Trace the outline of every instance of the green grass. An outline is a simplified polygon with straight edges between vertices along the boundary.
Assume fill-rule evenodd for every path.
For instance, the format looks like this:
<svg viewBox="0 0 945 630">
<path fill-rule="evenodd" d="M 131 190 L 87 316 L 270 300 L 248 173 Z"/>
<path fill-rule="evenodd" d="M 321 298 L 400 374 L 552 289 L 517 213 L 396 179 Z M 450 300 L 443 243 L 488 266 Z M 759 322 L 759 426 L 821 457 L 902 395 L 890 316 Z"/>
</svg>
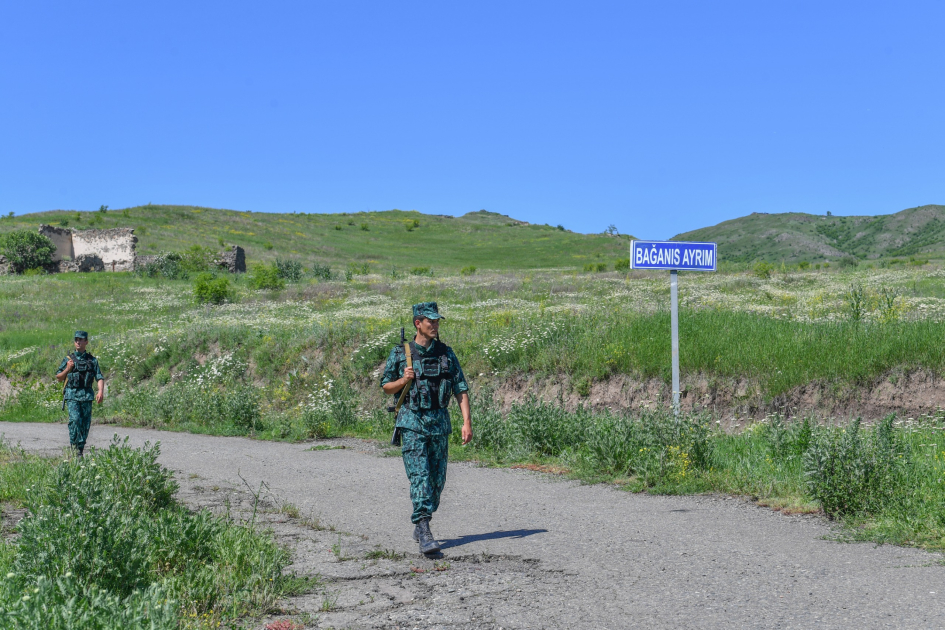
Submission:
<svg viewBox="0 0 945 630">
<path fill-rule="evenodd" d="M 454 457 L 566 469 L 583 479 L 618 483 L 630 489 L 677 493 L 715 491 L 750 495 L 778 508 L 813 511 L 832 498 L 825 488 L 853 488 L 849 495 L 872 497 L 854 510 L 827 508 L 848 523 L 858 523 L 855 535 L 936 548 L 943 532 L 932 506 L 941 499 L 941 449 L 936 445 L 942 422 L 934 413 L 920 426 L 896 427 L 896 444 L 909 466 L 891 469 L 870 428 L 860 446 L 852 447 L 818 422 L 804 443 L 800 425 L 757 429 L 733 435 L 715 429 L 711 418 L 689 418 L 680 426 L 644 411 L 593 412 L 560 404 L 585 401 L 592 384 L 619 377 L 669 383 L 668 279 L 665 274 L 527 272 L 444 276 L 355 275 L 350 281 L 306 277 L 279 291 L 253 291 L 242 278 L 233 277 L 233 302 L 218 306 L 196 305 L 189 281 L 136 277 L 122 273 L 0 278 L 0 374 L 18 389 L 0 405 L 0 420 L 58 421 L 61 388 L 51 377 L 77 327 L 92 332 L 91 351 L 99 356 L 110 385 L 107 404 L 95 408 L 96 420 L 223 435 L 248 435 L 282 441 L 353 434 L 387 440 L 393 424 L 378 386 L 380 368 L 415 302 L 437 300 L 446 316 L 440 336 L 456 350 L 473 389 L 475 444 L 465 449 L 454 448 Z M 744 381 L 768 400 L 813 383 L 844 393 L 917 369 L 941 374 L 945 328 L 945 276 L 939 268 L 898 267 L 887 269 L 775 271 L 768 278 L 742 273 L 680 275 L 682 379 L 705 378 L 721 389 Z M 564 384 L 557 404 L 529 400 L 503 415 L 494 409 L 494 392 L 510 379 Z M 887 471 L 872 482 L 831 475 L 827 462 L 847 459 Z M 804 459 L 817 454 L 825 482 L 813 488 Z M 911 498 L 883 492 L 893 485 L 918 489 Z"/>
<path fill-rule="evenodd" d="M 132 449 L 116 440 L 108 449 L 91 451 L 84 459 L 47 460 L 0 444 L 0 477 L 3 501 L 26 507 L 29 515 L 17 525 L 18 537 L 11 542 L 0 542 L 0 627 L 35 628 L 206 628 L 266 611 L 287 592 L 299 586 L 281 573 L 289 559 L 287 551 L 277 545 L 269 534 L 257 532 L 253 523 L 240 524 L 205 510 L 191 513 L 173 498 L 177 487 L 170 472 L 156 464 L 157 446 Z"/>
<path fill-rule="evenodd" d="M 579 234 L 544 225 L 527 225 L 498 213 L 474 212 L 455 218 L 398 210 L 346 214 L 258 213 L 185 206 L 150 205 L 98 213 L 82 212 L 78 223 L 74 211 L 51 211 L 0 219 L 0 233 L 25 228 L 35 229 L 41 223 L 59 225 L 65 220 L 74 229 L 128 227 L 136 228 L 138 254 L 153 254 L 163 250 L 180 252 L 197 245 L 219 251 L 221 242 L 243 246 L 249 263 L 274 262 L 276 258 L 297 259 L 310 268 L 316 263 L 330 263 L 334 272 L 343 272 L 351 266 L 388 274 L 393 269 L 402 273 L 423 266 L 438 274 L 471 266 L 481 270 L 580 267 L 589 261 L 612 267 L 615 261 L 628 255 L 630 238 Z"/>
</svg>

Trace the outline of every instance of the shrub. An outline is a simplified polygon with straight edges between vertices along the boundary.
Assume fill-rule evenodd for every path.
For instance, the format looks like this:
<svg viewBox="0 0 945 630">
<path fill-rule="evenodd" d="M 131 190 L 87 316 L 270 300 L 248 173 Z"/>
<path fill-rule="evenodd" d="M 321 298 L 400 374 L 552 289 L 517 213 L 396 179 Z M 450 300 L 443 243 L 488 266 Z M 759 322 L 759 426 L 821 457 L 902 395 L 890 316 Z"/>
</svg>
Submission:
<svg viewBox="0 0 945 630">
<path fill-rule="evenodd" d="M 265 289 L 277 290 L 285 288 L 285 280 L 280 277 L 278 268 L 274 265 L 261 264 L 253 267 L 249 275 L 249 284 L 251 288 L 256 290 Z"/>
<path fill-rule="evenodd" d="M 63 219 L 59 221 L 59 226 L 64 227 L 68 227 L 69 223 L 69 220 L 67 219 Z"/>
<path fill-rule="evenodd" d="M 140 277 L 162 277 L 170 279 L 186 279 L 189 275 L 181 263 L 182 258 L 180 254 L 173 252 L 160 252 L 153 261 L 143 265 L 135 264 L 134 274 Z"/>
<path fill-rule="evenodd" d="M 341 225 L 334 225 L 334 229 L 338 231 L 340 231 L 343 229 Z"/>
<path fill-rule="evenodd" d="M 477 270 L 478 269 L 474 266 L 466 266 L 461 269 L 461 275 L 465 276 L 469 276 L 475 274 Z"/>
<path fill-rule="evenodd" d="M 603 272 L 607 270 L 607 263 L 588 263 L 584 265 L 583 270 L 586 272 L 594 273 L 595 272 Z"/>
<path fill-rule="evenodd" d="M 264 249 L 268 251 L 273 249 L 273 247 L 274 247 L 272 243 L 268 241 L 266 241 L 263 245 Z"/>
<path fill-rule="evenodd" d="M 798 263 L 798 269 L 804 271 L 802 270 L 806 270 L 810 267 L 810 263 L 807 261 L 803 261 L 803 260 Z"/>
<path fill-rule="evenodd" d="M 616 260 L 614 264 L 614 271 L 628 271 L 630 267 L 630 258 L 622 258 Z"/>
<path fill-rule="evenodd" d="M 198 303 L 221 304 L 231 296 L 229 284 L 229 279 L 224 276 L 216 277 L 211 273 L 205 272 L 200 274 L 195 278 L 193 291 L 195 299 Z"/>
<path fill-rule="evenodd" d="M 410 274 L 412 275 L 419 276 L 430 275 L 430 267 L 415 267 L 410 269 Z"/>
<path fill-rule="evenodd" d="M 840 259 L 837 263 L 838 267 L 842 269 L 845 268 L 853 268 L 858 267 L 859 263 L 858 259 L 852 256 L 845 256 Z"/>
<path fill-rule="evenodd" d="M 555 227 L 560 231 L 565 231 L 565 229 L 563 225 L 559 224 Z"/>
<path fill-rule="evenodd" d="M 311 275 L 322 280 L 326 281 L 331 280 L 331 269 L 329 265 L 316 262 L 317 263 L 313 263 L 311 270 Z"/>
<path fill-rule="evenodd" d="M 46 274 L 43 268 L 36 267 L 38 268 L 33 268 L 25 270 L 23 273 L 24 276 L 37 276 Z"/>
<path fill-rule="evenodd" d="M 360 225 L 360 229 L 363 231 L 369 231 L 369 225 L 366 223 L 361 223 Z"/>
<path fill-rule="evenodd" d="M 905 469 L 910 465 L 907 456 L 908 452 L 893 434 L 894 415 L 890 415 L 874 427 L 871 435 L 863 439 L 859 418 L 845 428 L 831 427 L 818 432 L 804 456 L 804 473 L 809 492 L 821 505 L 829 517 L 876 514 L 891 511 L 902 506 L 911 488 L 906 479 Z"/>
<path fill-rule="evenodd" d="M 759 278 L 768 280 L 775 269 L 774 265 L 765 261 L 759 261 L 752 267 L 752 273 Z"/>
<path fill-rule="evenodd" d="M 31 230 L 24 229 L 14 231 L 0 237 L 0 252 L 9 260 L 15 273 L 22 273 L 29 269 L 39 268 L 52 263 L 52 255 L 55 250 L 53 242 L 47 237 Z"/>
<path fill-rule="evenodd" d="M 182 269 L 186 272 L 195 273 L 206 272 L 213 266 L 214 254 L 210 249 L 197 245 L 193 245 L 180 255 L 179 263 Z"/>
<path fill-rule="evenodd" d="M 303 265 L 298 261 L 290 259 L 284 259 L 276 257 L 275 265 L 281 278 L 289 282 L 298 282 L 302 279 L 304 272 Z"/>
</svg>

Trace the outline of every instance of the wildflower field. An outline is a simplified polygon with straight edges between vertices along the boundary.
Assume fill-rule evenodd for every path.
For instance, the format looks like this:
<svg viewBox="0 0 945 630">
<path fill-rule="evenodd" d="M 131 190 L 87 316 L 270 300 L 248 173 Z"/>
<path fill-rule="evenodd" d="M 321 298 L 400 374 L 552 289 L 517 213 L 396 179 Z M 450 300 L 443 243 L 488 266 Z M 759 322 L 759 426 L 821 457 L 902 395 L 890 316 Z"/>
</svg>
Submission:
<svg viewBox="0 0 945 630">
<path fill-rule="evenodd" d="M 0 278 L 0 386 L 7 392 L 0 407 L 0 420 L 61 422 L 60 386 L 52 377 L 77 328 L 91 332 L 90 351 L 99 357 L 110 387 L 105 405 L 94 408 L 95 421 L 267 439 L 294 440 L 340 435 L 387 438 L 393 424 L 377 382 L 385 359 L 402 326 L 410 330 L 410 304 L 435 299 L 446 317 L 440 336 L 456 350 L 472 387 L 475 445 L 453 449 L 453 456 L 500 464 L 532 465 L 639 490 L 666 492 L 720 491 L 749 495 L 780 509 L 824 512 L 856 526 L 850 535 L 937 548 L 945 547 L 943 412 L 935 408 L 862 426 L 854 419 L 819 416 L 815 409 L 768 413 L 764 421 L 750 422 L 734 407 L 691 404 L 678 421 L 665 408 L 670 371 L 669 284 L 666 273 L 583 273 L 569 270 L 499 273 L 470 271 L 449 277 L 393 272 L 384 274 L 299 274 L 280 290 L 254 290 L 246 277 L 230 276 L 230 298 L 221 305 L 195 304 L 192 282 L 115 273 Z M 931 265 L 886 264 L 872 268 L 748 267 L 711 274 L 680 274 L 681 363 L 684 382 L 702 379 L 719 391 L 746 385 L 761 403 L 772 403 L 814 383 L 846 393 L 895 381 L 917 371 L 934 377 L 945 369 L 945 271 Z M 644 405 L 600 404 L 596 392 L 619 380 L 661 384 L 664 392 Z M 552 394 L 539 397 L 537 389 L 550 384 Z"/>
</svg>

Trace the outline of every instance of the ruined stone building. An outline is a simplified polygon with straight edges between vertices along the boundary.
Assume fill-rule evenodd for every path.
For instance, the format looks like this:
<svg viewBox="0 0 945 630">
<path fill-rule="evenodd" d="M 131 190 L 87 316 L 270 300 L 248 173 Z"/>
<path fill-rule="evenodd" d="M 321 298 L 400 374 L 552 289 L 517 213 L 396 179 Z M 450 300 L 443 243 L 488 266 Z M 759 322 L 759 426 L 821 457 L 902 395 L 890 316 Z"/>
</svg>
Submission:
<svg viewBox="0 0 945 630">
<path fill-rule="evenodd" d="M 54 267 L 59 271 L 134 271 L 137 238 L 134 234 L 134 228 L 93 229 L 78 230 L 41 225 L 38 232 L 50 238 L 56 248 L 53 254 Z"/>
</svg>

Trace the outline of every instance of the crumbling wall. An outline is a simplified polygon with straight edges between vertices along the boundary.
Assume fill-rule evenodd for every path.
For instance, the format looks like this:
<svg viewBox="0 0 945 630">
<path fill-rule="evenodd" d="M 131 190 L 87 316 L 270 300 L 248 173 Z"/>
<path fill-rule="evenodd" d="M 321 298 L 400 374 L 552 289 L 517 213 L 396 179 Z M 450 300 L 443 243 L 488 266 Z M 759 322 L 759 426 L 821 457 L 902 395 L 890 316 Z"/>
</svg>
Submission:
<svg viewBox="0 0 945 630">
<path fill-rule="evenodd" d="M 244 248 L 234 245 L 230 249 L 222 252 L 215 258 L 215 264 L 219 267 L 223 268 L 232 273 L 246 273 L 245 253 Z"/>
<path fill-rule="evenodd" d="M 101 259 L 105 271 L 133 271 L 134 267 L 137 238 L 133 233 L 134 228 L 115 228 L 111 229 L 90 229 L 72 232 L 72 243 L 74 255 L 76 259 L 84 255 L 89 256 L 94 255 Z"/>
<path fill-rule="evenodd" d="M 95 254 L 81 254 L 72 260 L 63 260 L 58 262 L 57 270 L 60 272 L 98 272 L 105 271 L 105 266 L 101 258 Z"/>
<path fill-rule="evenodd" d="M 75 254 L 73 248 L 73 231 L 70 229 L 56 227 L 44 224 L 39 227 L 39 234 L 48 237 L 53 243 L 56 249 L 53 253 L 53 262 L 57 263 L 63 260 L 71 260 L 75 258 Z"/>
</svg>

